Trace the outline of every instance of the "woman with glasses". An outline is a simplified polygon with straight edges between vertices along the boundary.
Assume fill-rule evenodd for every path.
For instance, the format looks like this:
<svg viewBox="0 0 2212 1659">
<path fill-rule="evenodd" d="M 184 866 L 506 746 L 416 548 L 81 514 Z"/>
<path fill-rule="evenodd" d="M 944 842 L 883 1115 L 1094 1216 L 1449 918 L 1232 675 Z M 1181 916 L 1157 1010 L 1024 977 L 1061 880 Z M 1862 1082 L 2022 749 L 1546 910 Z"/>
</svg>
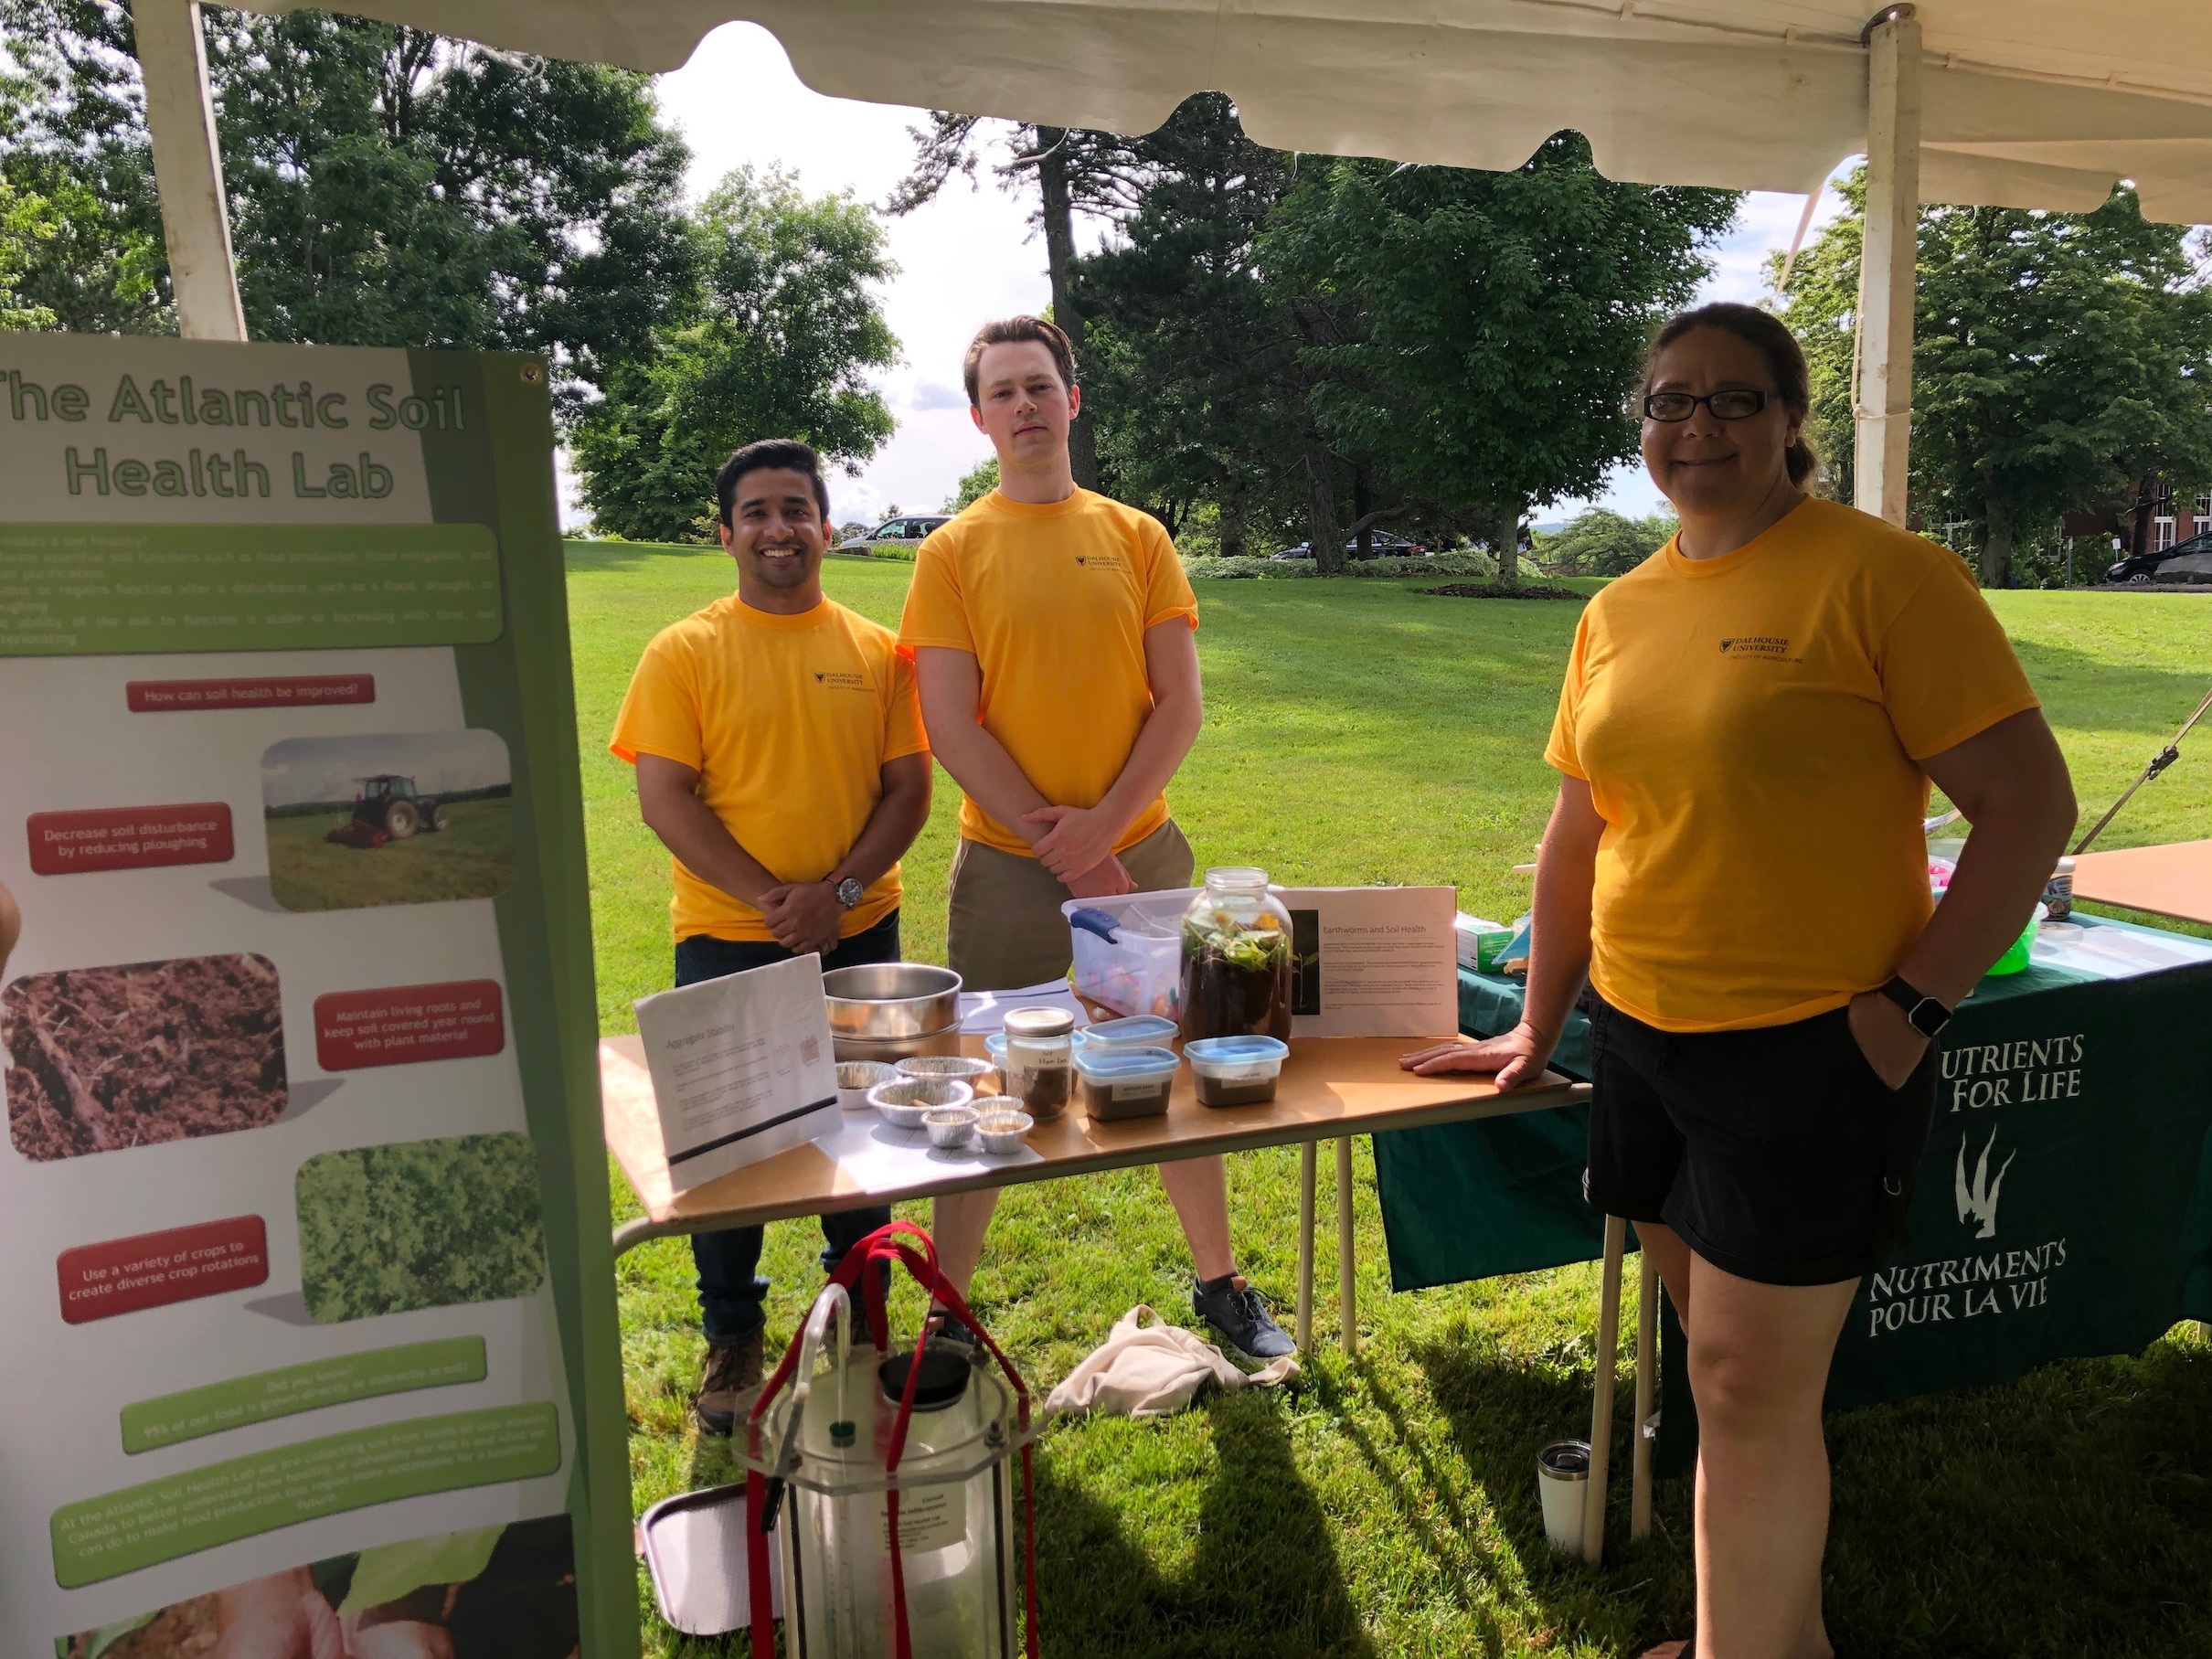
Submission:
<svg viewBox="0 0 2212 1659">
<path fill-rule="evenodd" d="M 1820 1592 L 1830 1484 L 1819 1409 L 1833 1351 L 1861 1278 L 1898 1246 L 1935 1096 L 1932 1037 L 2026 921 L 2076 816 L 2068 771 L 2032 690 L 1963 563 L 1945 548 L 1805 490 L 1815 460 L 1802 433 L 1809 401 L 1805 359 L 1785 326 L 1755 308 L 1717 303 L 1675 317 L 1654 338 L 1643 387 L 1642 456 L 1681 522 L 1668 545 L 1594 598 L 1581 616 L 1547 756 L 1562 779 L 1538 863 L 1526 1017 L 1508 1036 L 1407 1056 L 1412 1070 L 1496 1070 L 1501 1089 L 1541 1072 L 1587 977 L 1592 988 L 1593 1094 L 1586 1192 L 1594 1207 L 1632 1220 L 1686 1327 L 1701 1438 L 1696 1495 L 1696 1611 L 1693 1633 L 1650 1651 L 1654 1659 L 1829 1659 Z M 1931 906 L 1921 825 L 1931 779 L 1973 824 L 1946 899 Z"/>
</svg>

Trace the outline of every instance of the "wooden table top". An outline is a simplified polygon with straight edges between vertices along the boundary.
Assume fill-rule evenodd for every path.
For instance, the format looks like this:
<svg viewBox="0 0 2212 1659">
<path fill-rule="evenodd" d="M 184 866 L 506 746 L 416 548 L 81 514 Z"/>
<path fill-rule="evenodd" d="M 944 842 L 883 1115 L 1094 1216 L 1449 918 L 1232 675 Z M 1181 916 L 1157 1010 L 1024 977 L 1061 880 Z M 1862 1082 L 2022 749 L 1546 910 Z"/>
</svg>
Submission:
<svg viewBox="0 0 2212 1659">
<path fill-rule="evenodd" d="M 1027 1143 L 1039 1158 L 979 1173 L 925 1175 L 892 1191 L 867 1192 L 812 1142 L 681 1193 L 673 1191 L 641 1039 L 632 1036 L 602 1039 L 600 1048 L 605 1139 L 647 1215 L 618 1232 L 618 1250 L 646 1239 L 806 1216 L 831 1210 L 1196 1156 L 1550 1108 L 1588 1098 L 1588 1088 L 1547 1071 L 1540 1080 L 1501 1097 L 1486 1073 L 1420 1078 L 1398 1069 L 1398 1056 L 1425 1045 L 1422 1038 L 1294 1040 L 1272 1102 L 1217 1110 L 1197 1104 L 1188 1067 L 1179 1069 L 1165 1114 L 1115 1122 L 1093 1122 L 1077 1100 L 1060 1119 L 1037 1124 Z M 984 1054 L 983 1037 L 951 1037 L 931 1046 L 934 1051 Z"/>
<path fill-rule="evenodd" d="M 2074 897 L 2212 926 L 2212 839 L 2084 854 L 2076 860 Z"/>
</svg>

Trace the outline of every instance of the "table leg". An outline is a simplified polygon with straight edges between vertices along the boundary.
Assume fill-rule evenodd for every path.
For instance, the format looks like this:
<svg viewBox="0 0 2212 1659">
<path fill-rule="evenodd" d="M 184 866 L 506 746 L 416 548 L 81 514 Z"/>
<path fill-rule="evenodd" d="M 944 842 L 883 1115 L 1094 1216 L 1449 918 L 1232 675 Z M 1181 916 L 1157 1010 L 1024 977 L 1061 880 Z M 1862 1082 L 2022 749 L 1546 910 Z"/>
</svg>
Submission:
<svg viewBox="0 0 2212 1659">
<path fill-rule="evenodd" d="M 1335 1149 L 1338 1224 L 1340 1339 L 1344 1353 L 1355 1356 L 1359 1353 L 1355 1266 L 1353 1172 L 1353 1137 L 1346 1135 L 1337 1138 Z"/>
<path fill-rule="evenodd" d="M 1656 1264 L 1648 1250 L 1640 1251 L 1639 1301 L 1632 1472 L 1631 1543 L 1642 1542 L 1650 1533 L 1652 1495 L 1651 1474 L 1652 1442 L 1646 1432 L 1659 1369 L 1657 1340 L 1659 1286 Z"/>
<path fill-rule="evenodd" d="M 1625 1219 L 1609 1215 L 1605 1223 L 1602 1285 L 1595 1358 L 1589 1479 L 1587 1484 L 1583 1535 L 1583 1558 L 1593 1567 L 1601 1561 L 1617 1356 L 1618 1328 L 1626 1227 Z"/>
<path fill-rule="evenodd" d="M 1299 1251 L 1295 1333 L 1298 1349 L 1303 1355 L 1311 1351 L 1315 1243 L 1315 1219 L 1317 1176 L 1317 1143 L 1310 1140 L 1302 1144 L 1299 1230 Z"/>
</svg>

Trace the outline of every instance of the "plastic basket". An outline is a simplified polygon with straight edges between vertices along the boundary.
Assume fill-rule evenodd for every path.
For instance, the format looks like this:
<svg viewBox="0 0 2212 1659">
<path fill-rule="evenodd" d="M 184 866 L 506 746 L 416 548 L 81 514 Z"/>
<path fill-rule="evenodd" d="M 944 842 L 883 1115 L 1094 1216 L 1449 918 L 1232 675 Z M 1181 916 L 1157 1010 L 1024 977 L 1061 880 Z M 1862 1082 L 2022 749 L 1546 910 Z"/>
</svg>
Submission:
<svg viewBox="0 0 2212 1659">
<path fill-rule="evenodd" d="M 1066 901 L 1061 908 L 1071 928 L 1073 988 L 1084 998 L 1123 1016 L 1155 1015 L 1180 1020 L 1181 918 L 1201 888 L 1185 888 Z"/>
</svg>

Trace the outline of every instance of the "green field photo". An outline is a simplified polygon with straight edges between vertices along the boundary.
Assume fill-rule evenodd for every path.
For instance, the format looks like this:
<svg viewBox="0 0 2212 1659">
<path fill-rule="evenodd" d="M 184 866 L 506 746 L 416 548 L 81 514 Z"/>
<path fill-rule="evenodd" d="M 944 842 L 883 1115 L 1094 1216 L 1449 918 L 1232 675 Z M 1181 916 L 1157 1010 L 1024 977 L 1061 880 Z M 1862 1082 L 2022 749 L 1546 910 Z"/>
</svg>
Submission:
<svg viewBox="0 0 2212 1659">
<path fill-rule="evenodd" d="M 510 764 L 503 740 L 490 731 L 463 731 L 293 739 L 271 746 L 261 763 L 270 877 L 272 898 L 285 909 L 303 911 L 495 898 L 510 884 L 516 865 Z"/>
</svg>

